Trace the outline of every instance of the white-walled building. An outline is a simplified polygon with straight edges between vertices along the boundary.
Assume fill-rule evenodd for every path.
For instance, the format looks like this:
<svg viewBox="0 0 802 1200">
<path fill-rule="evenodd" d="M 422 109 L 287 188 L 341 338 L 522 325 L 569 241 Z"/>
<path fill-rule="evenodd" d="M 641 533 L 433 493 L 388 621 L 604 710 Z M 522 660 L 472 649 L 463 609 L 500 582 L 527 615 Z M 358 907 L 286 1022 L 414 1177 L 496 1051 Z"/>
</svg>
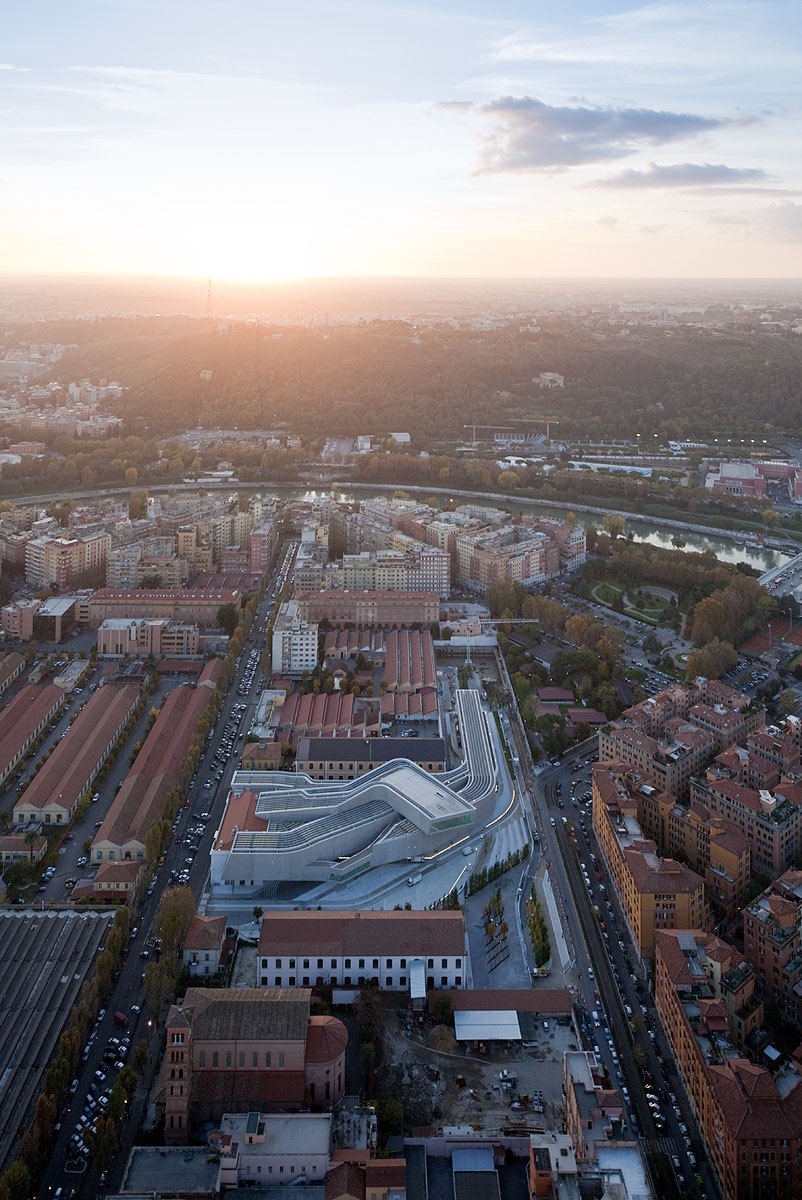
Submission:
<svg viewBox="0 0 802 1200">
<path fill-rule="evenodd" d="M 467 985 L 467 942 L 462 912 L 449 910 L 335 911 L 292 910 L 270 912 L 263 917 L 257 959 L 257 985 L 261 987 L 327 986 L 356 987 L 375 981 L 383 991 L 409 991 L 415 970 L 425 979 L 426 989 L 463 988 Z"/>
<path fill-rule="evenodd" d="M 281 605 L 274 624 L 272 643 L 272 672 L 279 675 L 300 676 L 306 671 L 311 672 L 317 666 L 319 642 L 318 633 L 318 624 L 300 619 L 298 600 L 291 600 Z"/>
<path fill-rule="evenodd" d="M 331 1113 L 267 1114 L 256 1112 L 223 1114 L 219 1134 L 220 1160 L 218 1190 L 227 1187 L 323 1182 L 327 1173 L 331 1136 Z"/>
</svg>

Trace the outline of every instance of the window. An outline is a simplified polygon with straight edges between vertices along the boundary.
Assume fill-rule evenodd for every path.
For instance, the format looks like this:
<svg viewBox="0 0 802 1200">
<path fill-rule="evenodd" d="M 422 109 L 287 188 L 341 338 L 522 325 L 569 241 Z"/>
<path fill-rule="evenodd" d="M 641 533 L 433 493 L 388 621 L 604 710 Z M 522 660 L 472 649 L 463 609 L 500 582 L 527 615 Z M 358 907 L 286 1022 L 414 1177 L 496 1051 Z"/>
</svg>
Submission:
<svg viewBox="0 0 802 1200">
<path fill-rule="evenodd" d="M 281 977 L 276 975 L 275 980 L 275 986 L 280 987 L 281 985 Z"/>
<path fill-rule="evenodd" d="M 265 1067 L 270 1068 L 272 1064 L 272 1057 L 271 1052 L 267 1051 L 269 1052 L 265 1052 Z"/>
<path fill-rule="evenodd" d="M 331 968 L 336 968 L 337 964 L 337 960 L 333 958 L 330 961 Z"/>
<path fill-rule="evenodd" d="M 240 1051 L 238 1055 L 238 1064 L 240 1068 L 245 1068 L 245 1055 L 243 1051 Z"/>
<path fill-rule="evenodd" d="M 400 968 L 405 969 L 407 964 L 405 958 L 401 958 L 400 963 Z"/>
<path fill-rule="evenodd" d="M 392 978 L 391 976 L 387 976 L 385 985 L 388 989 L 392 987 Z"/>
<path fill-rule="evenodd" d="M 364 969 L 365 965 L 365 959 L 360 957 L 359 962 L 359 968 Z"/>
<path fill-rule="evenodd" d="M 351 967 L 351 959 L 347 957 L 344 961 L 344 965 L 346 969 Z"/>
<path fill-rule="evenodd" d="M 257 1069 L 258 1065 L 258 1052 L 253 1050 L 252 1055 L 252 1067 Z"/>
<path fill-rule="evenodd" d="M 281 958 L 277 958 L 275 964 L 276 969 L 280 969 L 282 966 L 282 960 Z"/>
<path fill-rule="evenodd" d="M 289 960 L 289 966 L 291 969 L 295 969 L 296 965 L 296 960 L 293 958 Z"/>
<path fill-rule="evenodd" d="M 219 1055 L 217 1051 L 214 1051 L 212 1055 L 212 1066 L 216 1068 L 219 1066 Z"/>
<path fill-rule="evenodd" d="M 392 961 L 391 957 L 386 959 L 386 964 L 385 964 L 388 969 L 392 967 Z M 376 965 L 375 962 L 374 965 Z"/>
<path fill-rule="evenodd" d="M 433 958 L 429 958 L 427 962 L 427 967 L 431 969 L 433 966 L 434 961 Z"/>
<path fill-rule="evenodd" d="M 229 1068 L 233 1065 L 232 1062 L 232 1052 L 227 1050 L 226 1055 L 226 1067 Z"/>
<path fill-rule="evenodd" d="M 399 985 L 404 988 L 407 984 L 407 977 L 405 976 L 401 976 L 399 980 Z"/>
<path fill-rule="evenodd" d="M 199 1051 L 199 1068 L 203 1069 L 206 1065 L 206 1055 L 205 1051 Z"/>
<path fill-rule="evenodd" d="M 319 958 L 317 960 L 317 966 L 320 970 L 323 966 L 323 959 Z"/>
<path fill-rule="evenodd" d="M 447 968 L 447 960 L 448 959 L 444 958 L 441 961 L 441 968 L 443 969 Z"/>
<path fill-rule="evenodd" d="M 308 970 L 309 966 L 309 959 L 307 958 L 303 960 L 303 968 Z"/>
<path fill-rule="evenodd" d="M 279 1061 L 278 1064 L 279 1068 L 283 1068 L 285 1065 L 285 1055 L 283 1051 L 279 1053 L 278 1057 Z"/>
<path fill-rule="evenodd" d="M 447 986 L 447 976 L 442 976 L 441 979 L 441 986 Z"/>
</svg>

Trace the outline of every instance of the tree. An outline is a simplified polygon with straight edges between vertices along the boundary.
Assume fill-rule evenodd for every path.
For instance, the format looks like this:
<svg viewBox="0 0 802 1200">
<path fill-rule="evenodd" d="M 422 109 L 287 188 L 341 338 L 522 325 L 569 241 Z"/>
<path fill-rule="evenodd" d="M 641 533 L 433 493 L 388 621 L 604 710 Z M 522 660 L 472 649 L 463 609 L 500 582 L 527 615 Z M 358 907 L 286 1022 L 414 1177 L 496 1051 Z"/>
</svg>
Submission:
<svg viewBox="0 0 802 1200">
<path fill-rule="evenodd" d="M 18 1159 L 12 1163 L 0 1180 L 0 1200 L 29 1200 L 31 1186 L 31 1175 L 24 1163 Z"/>
<path fill-rule="evenodd" d="M 778 714 L 783 715 L 789 715 L 795 713 L 798 707 L 799 699 L 793 688 L 786 688 L 781 691 L 776 702 L 776 706 Z"/>
<path fill-rule="evenodd" d="M 169 958 L 176 957 L 181 947 L 195 909 L 195 901 L 193 893 L 189 887 L 168 888 L 163 895 L 155 920 L 155 928 L 157 935 L 161 938 L 163 955 Z"/>
<path fill-rule="evenodd" d="M 146 490 L 142 489 L 138 489 L 130 492 L 128 506 L 129 518 L 133 520 L 141 519 L 147 516 L 147 509 L 148 495 Z"/>
<path fill-rule="evenodd" d="M 146 965 L 144 974 L 143 993 L 145 1002 L 156 1017 L 171 995 L 175 984 L 175 978 L 168 961 L 163 958 L 157 962 L 151 962 Z"/>
<path fill-rule="evenodd" d="M 611 538 L 616 539 L 623 535 L 626 527 L 626 521 L 624 517 L 615 513 L 609 513 L 604 517 L 603 524 L 605 530 Z"/>
<path fill-rule="evenodd" d="M 39 832 L 35 829 L 27 829 L 24 835 L 24 840 L 29 849 L 30 862 L 33 863 L 34 857 L 34 847 L 39 837 Z"/>
<path fill-rule="evenodd" d="M 224 604 L 219 607 L 217 613 L 217 623 L 229 636 L 233 635 L 238 623 L 238 614 L 235 605 L 231 604 Z"/>
<path fill-rule="evenodd" d="M 735 665 L 738 660 L 738 655 L 731 643 L 715 638 L 706 645 L 700 648 L 696 648 L 689 654 L 686 666 L 686 676 L 688 680 L 692 680 L 699 676 L 711 679 L 718 679 Z"/>
<path fill-rule="evenodd" d="M 136 466 L 132 466 L 127 468 L 124 476 L 126 485 L 130 487 L 134 487 L 138 480 L 138 472 Z"/>
</svg>

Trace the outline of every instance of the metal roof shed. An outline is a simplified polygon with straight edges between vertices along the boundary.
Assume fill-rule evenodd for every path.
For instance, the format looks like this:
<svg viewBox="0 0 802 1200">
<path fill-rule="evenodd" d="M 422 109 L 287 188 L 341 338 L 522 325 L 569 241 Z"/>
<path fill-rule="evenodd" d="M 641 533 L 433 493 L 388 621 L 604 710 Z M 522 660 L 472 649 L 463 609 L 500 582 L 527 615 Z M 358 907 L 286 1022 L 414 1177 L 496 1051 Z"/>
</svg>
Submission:
<svg viewBox="0 0 802 1200">
<path fill-rule="evenodd" d="M 494 1011 L 458 1011 L 454 1013 L 456 1039 L 459 1041 L 521 1041 L 521 1033 L 517 1013 L 511 1010 L 496 1010 Z"/>
</svg>

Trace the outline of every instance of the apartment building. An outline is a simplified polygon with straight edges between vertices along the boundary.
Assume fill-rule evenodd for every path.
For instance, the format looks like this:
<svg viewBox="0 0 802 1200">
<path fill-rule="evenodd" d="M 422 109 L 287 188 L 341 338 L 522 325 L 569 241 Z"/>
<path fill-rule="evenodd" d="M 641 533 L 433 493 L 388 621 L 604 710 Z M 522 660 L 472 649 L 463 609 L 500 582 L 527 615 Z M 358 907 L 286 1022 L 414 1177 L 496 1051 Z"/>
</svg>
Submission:
<svg viewBox="0 0 802 1200">
<path fill-rule="evenodd" d="M 213 565 L 213 550 L 208 534 L 208 524 L 204 523 L 197 524 L 180 524 L 175 533 L 177 556 L 187 562 L 191 573 L 210 572 Z"/>
<path fill-rule="evenodd" d="M 270 567 L 278 547 L 278 525 L 275 519 L 270 518 L 259 522 L 250 532 L 248 545 L 249 549 L 249 567 L 251 572 L 257 574 L 266 574 Z"/>
<path fill-rule="evenodd" d="M 96 568 L 104 570 L 111 545 L 111 535 L 105 531 L 96 531 L 74 536 L 56 536 L 46 535 L 34 538 L 27 543 L 25 550 L 25 579 L 32 587 L 44 587 L 52 584 L 62 589 L 68 588 L 76 575 Z"/>
<path fill-rule="evenodd" d="M 472 591 L 483 592 L 493 583 L 520 583 L 527 586 L 544 582 L 560 573 L 560 558 L 558 546 L 547 534 L 523 525 L 506 525 L 499 528 L 461 532 L 456 536 L 457 577 L 460 585 Z"/>
<path fill-rule="evenodd" d="M 802 1184 L 802 1077 L 795 1065 L 788 1064 L 774 1075 L 744 1058 L 741 1048 L 763 1021 L 763 1008 L 755 992 L 755 977 L 751 967 L 735 951 L 713 935 L 697 931 L 657 931 L 655 950 L 655 1001 L 695 1113 L 725 1200 L 779 1200 L 799 1194 Z"/>
<path fill-rule="evenodd" d="M 715 767 L 710 767 L 702 778 L 693 780 L 690 789 L 691 800 L 702 803 L 712 815 L 727 818 L 739 828 L 750 844 L 752 871 L 772 880 L 799 861 L 802 850 L 802 787 L 799 783 L 782 781 L 773 788 L 757 791 L 741 784 Z"/>
<path fill-rule="evenodd" d="M 211 545 L 213 562 L 219 562 L 223 549 L 229 547 L 248 548 L 250 536 L 255 526 L 255 516 L 253 511 L 248 510 L 216 515 L 209 520 L 209 540 Z"/>
<path fill-rule="evenodd" d="M 749 841 L 735 823 L 724 818 L 713 816 L 704 805 L 695 800 L 688 806 L 679 804 L 669 793 L 659 793 L 649 785 L 628 782 L 637 803 L 638 819 L 646 836 L 654 840 L 660 853 L 679 859 L 705 879 L 707 899 L 720 915 L 732 916 L 741 906 L 750 884 L 751 872 L 751 853 Z"/>
<path fill-rule="evenodd" d="M 317 622 L 302 619 L 299 614 L 299 601 L 295 599 L 280 605 L 273 625 L 272 644 L 272 671 L 274 675 L 299 677 L 305 673 L 311 673 L 318 664 L 319 654 L 319 631 Z"/>
<path fill-rule="evenodd" d="M 605 1086 L 605 1069 L 592 1050 L 567 1051 L 563 1058 L 563 1092 L 565 1100 L 565 1130 L 571 1139 L 577 1163 L 597 1162 L 596 1146 L 623 1139 L 625 1114 L 623 1099 L 619 1091 Z"/>
<path fill-rule="evenodd" d="M 665 721 L 661 737 L 655 737 L 630 724 L 619 724 L 599 730 L 599 760 L 621 762 L 632 772 L 653 785 L 657 792 L 668 792 L 682 802 L 688 799 L 691 778 L 702 770 L 716 748 L 716 740 L 712 733 L 689 723 L 681 718 L 673 718 Z"/>
<path fill-rule="evenodd" d="M 802 934 L 800 930 L 802 919 L 802 871 L 791 869 L 776 880 L 758 897 L 743 910 L 744 956 L 754 970 L 760 993 L 778 1004 L 788 1020 L 798 1025 L 802 1022 Z"/>
<path fill-rule="evenodd" d="M 132 541 L 110 550 L 107 560 L 105 581 L 108 588 L 123 588 L 140 586 L 142 577 L 151 572 L 143 565 L 143 561 L 156 560 L 170 560 L 170 572 L 178 572 L 174 577 L 164 578 L 164 586 L 178 586 L 188 578 L 188 565 L 186 560 L 175 557 L 175 539 L 171 537 L 150 537 L 145 539 Z"/>
<path fill-rule="evenodd" d="M 688 867 L 672 859 L 659 857 L 655 842 L 645 838 L 637 819 L 637 803 L 627 785 L 625 768 L 622 764 L 605 763 L 596 765 L 593 772 L 592 799 L 593 822 L 600 850 L 617 892 L 630 933 L 641 957 L 653 958 L 655 937 L 657 930 L 695 928 L 708 924 L 708 912 L 703 879 Z"/>
<path fill-rule="evenodd" d="M 425 982 L 425 990 L 466 987 L 468 970 L 467 943 L 463 914 L 458 911 L 301 911 L 271 912 L 263 916 L 257 958 L 257 984 L 261 987 L 330 986 L 356 988 L 373 982 L 386 991 L 409 991 L 416 971 Z"/>
</svg>

